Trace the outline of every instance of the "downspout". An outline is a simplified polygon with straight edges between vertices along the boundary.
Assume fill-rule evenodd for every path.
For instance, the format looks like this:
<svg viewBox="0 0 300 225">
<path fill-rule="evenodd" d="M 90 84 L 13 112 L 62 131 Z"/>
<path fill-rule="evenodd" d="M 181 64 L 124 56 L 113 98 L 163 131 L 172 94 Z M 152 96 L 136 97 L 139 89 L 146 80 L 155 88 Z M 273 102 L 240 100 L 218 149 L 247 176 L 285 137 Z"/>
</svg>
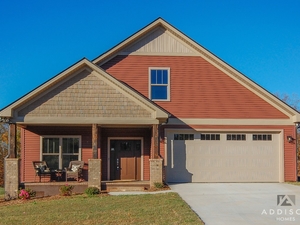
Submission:
<svg viewBox="0 0 300 225">
<path fill-rule="evenodd" d="M 296 124 L 295 122 L 296 139 L 295 137 L 296 141 L 296 176 L 297 180 L 295 181 L 299 181 L 299 177 L 300 178 L 298 175 L 300 171 L 298 171 L 299 164 L 298 166 L 299 162 L 300 163 L 298 159 L 298 154 L 300 154 L 299 152 L 300 148 L 300 144 L 298 138 L 298 128 L 299 130 L 299 134 L 300 132 L 300 124 L 298 121 Z"/>
</svg>

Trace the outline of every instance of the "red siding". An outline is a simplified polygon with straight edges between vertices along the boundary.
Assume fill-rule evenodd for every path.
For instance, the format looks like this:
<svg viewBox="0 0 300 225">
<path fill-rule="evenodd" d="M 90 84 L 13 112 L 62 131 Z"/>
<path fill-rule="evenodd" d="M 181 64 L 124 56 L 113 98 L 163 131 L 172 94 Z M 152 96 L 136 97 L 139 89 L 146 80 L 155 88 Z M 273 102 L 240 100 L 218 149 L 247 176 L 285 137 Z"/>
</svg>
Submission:
<svg viewBox="0 0 300 225">
<path fill-rule="evenodd" d="M 296 144 L 294 143 L 290 143 L 288 142 L 286 137 L 290 135 L 293 137 L 296 137 L 296 133 L 295 128 L 294 126 L 271 126 L 273 125 L 265 126 L 249 126 L 217 125 L 189 125 L 184 126 L 165 126 L 164 128 L 181 129 L 210 130 L 236 130 L 234 129 L 241 130 L 255 130 L 257 131 L 262 130 L 263 133 L 266 130 L 272 131 L 273 130 L 283 130 L 283 140 L 279 141 L 283 141 L 284 153 L 284 180 L 287 181 L 296 181 L 297 179 L 296 160 Z M 164 156 L 165 151 L 164 144 L 161 143 L 160 147 L 161 149 L 161 155 Z"/>
<path fill-rule="evenodd" d="M 40 136 L 45 135 L 79 135 L 83 138 L 81 139 L 82 143 L 82 160 L 87 164 L 89 159 L 91 159 L 93 155 L 92 152 L 92 127 L 64 127 L 48 126 L 42 127 L 38 126 L 34 127 L 29 125 L 25 130 L 22 131 L 22 149 L 21 172 L 21 182 L 30 182 L 34 181 L 35 176 L 34 171 L 31 161 L 40 160 Z M 98 152 L 101 152 L 102 166 L 102 180 L 107 180 L 107 147 L 108 149 L 107 140 L 108 137 L 143 137 L 144 143 L 143 168 L 144 166 L 144 180 L 149 180 L 150 176 L 149 165 L 149 158 L 151 143 L 150 141 L 151 137 L 151 130 L 148 128 L 144 129 L 140 128 L 116 128 L 112 129 L 99 127 L 99 131 Z M 84 171 L 84 179 L 88 180 L 88 168 L 89 167 L 85 166 Z M 38 178 L 35 180 L 38 181 Z"/>
<path fill-rule="evenodd" d="M 24 131 L 24 136 L 25 140 L 22 146 L 22 152 L 21 167 L 21 171 L 24 171 L 24 174 L 22 174 L 21 179 L 23 181 L 30 182 L 34 181 L 35 177 L 34 170 L 32 165 L 32 161 L 40 160 L 40 135 L 81 135 L 82 139 L 81 138 L 82 144 L 82 154 L 81 156 L 83 161 L 87 164 L 89 158 L 92 158 L 92 148 L 91 127 L 69 127 L 47 126 L 43 127 L 39 126 L 34 127 L 29 125 Z M 84 171 L 84 178 L 88 180 L 87 173 L 87 166 L 85 166 Z M 35 180 L 38 181 L 38 178 Z"/>
<path fill-rule="evenodd" d="M 171 81 L 171 102 L 155 102 L 159 105 L 173 114 L 173 116 L 180 118 L 279 118 L 287 118 L 287 116 L 228 76 L 200 57 L 174 56 L 117 56 L 102 66 L 106 71 L 118 79 L 123 81 L 147 97 L 148 97 L 148 67 L 170 67 Z"/>
</svg>

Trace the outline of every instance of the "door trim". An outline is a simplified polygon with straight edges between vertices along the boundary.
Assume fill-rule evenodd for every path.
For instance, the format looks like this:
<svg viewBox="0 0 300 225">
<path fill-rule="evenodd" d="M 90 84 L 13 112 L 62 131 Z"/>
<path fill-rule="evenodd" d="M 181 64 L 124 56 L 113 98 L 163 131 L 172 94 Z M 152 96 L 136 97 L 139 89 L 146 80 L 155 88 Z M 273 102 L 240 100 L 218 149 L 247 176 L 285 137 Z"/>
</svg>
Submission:
<svg viewBox="0 0 300 225">
<path fill-rule="evenodd" d="M 141 179 L 143 182 L 143 166 L 144 158 L 143 160 L 144 152 L 144 146 L 143 137 L 108 137 L 108 141 L 107 156 L 107 177 L 109 181 L 110 179 L 110 141 L 113 140 L 140 140 L 141 142 L 141 174 Z"/>
</svg>

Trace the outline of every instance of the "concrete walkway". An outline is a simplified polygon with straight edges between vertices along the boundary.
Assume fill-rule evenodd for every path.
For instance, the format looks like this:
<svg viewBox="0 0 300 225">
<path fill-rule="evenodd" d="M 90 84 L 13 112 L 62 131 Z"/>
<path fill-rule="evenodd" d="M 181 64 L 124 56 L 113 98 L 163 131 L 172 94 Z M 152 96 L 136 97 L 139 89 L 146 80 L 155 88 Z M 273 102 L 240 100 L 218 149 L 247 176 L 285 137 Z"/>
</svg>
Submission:
<svg viewBox="0 0 300 225">
<path fill-rule="evenodd" d="M 170 188 L 178 193 L 200 217 L 204 221 L 206 225 L 258 225 L 268 225 L 279 224 L 283 225 L 287 224 L 292 225 L 300 224 L 300 186 L 298 186 L 282 183 L 183 183 L 181 184 L 169 184 Z"/>
<path fill-rule="evenodd" d="M 162 191 L 131 191 L 115 192 L 110 192 L 107 194 L 112 195 L 134 195 L 149 194 L 159 194 L 163 193 L 174 192 L 173 190 L 166 190 Z"/>
</svg>

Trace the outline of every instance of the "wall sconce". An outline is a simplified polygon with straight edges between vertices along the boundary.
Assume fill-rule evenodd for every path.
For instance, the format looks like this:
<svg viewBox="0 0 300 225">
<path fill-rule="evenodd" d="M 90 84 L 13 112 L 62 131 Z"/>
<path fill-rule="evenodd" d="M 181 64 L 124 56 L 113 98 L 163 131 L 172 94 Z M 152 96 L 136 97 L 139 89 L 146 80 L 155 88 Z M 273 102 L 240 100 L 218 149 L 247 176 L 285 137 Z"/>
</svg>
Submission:
<svg viewBox="0 0 300 225">
<path fill-rule="evenodd" d="M 289 143 L 291 143 L 296 139 L 291 136 L 287 136 L 287 139 Z"/>
</svg>

